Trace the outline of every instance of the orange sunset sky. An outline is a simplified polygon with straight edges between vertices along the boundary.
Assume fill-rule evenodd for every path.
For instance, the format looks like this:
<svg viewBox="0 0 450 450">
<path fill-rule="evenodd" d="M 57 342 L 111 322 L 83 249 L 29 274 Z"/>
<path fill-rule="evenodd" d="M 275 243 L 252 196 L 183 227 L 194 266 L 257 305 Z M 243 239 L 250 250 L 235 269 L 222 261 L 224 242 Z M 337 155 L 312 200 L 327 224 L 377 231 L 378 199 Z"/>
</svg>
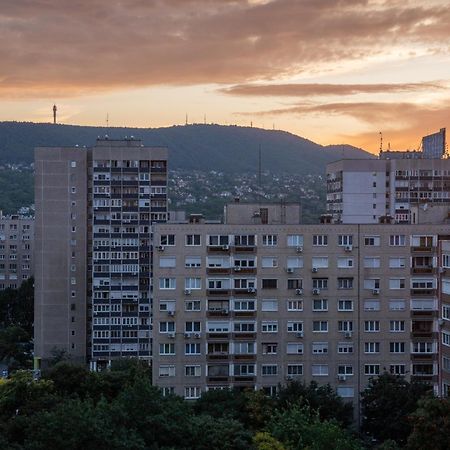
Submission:
<svg viewBox="0 0 450 450">
<path fill-rule="evenodd" d="M 187 113 L 190 123 L 209 122 L 283 129 L 323 144 L 348 143 L 378 152 L 380 130 L 393 149 L 413 149 L 419 146 L 421 136 L 450 125 L 450 0 L 75 0 L 0 0 L 0 120 L 51 122 L 53 102 L 58 105 L 58 122 L 67 124 L 104 125 L 108 114 L 110 126 L 158 127 L 184 123 Z"/>
</svg>

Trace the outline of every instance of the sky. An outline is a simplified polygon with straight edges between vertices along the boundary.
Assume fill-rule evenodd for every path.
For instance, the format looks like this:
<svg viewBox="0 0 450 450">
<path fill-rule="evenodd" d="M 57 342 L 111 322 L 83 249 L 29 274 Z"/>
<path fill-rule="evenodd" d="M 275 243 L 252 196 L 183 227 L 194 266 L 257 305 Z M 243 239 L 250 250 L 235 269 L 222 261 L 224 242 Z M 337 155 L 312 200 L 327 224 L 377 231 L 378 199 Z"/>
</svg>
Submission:
<svg viewBox="0 0 450 450">
<path fill-rule="evenodd" d="M 53 104 L 58 105 L 58 123 L 108 126 L 158 127 L 189 123 L 217 123 L 285 130 L 325 145 L 347 143 L 378 153 L 382 131 L 384 145 L 396 150 L 417 149 L 422 136 L 450 126 L 450 0 L 28 0 L 0 0 L 0 120 L 51 122 Z"/>
</svg>

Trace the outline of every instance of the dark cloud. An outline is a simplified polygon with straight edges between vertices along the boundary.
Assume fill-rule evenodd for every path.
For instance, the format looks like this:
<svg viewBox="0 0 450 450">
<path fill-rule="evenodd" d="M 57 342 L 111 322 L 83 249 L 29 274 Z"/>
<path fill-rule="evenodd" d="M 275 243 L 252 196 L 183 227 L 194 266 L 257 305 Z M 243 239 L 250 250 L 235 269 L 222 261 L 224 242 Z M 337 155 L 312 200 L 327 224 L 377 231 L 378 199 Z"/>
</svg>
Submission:
<svg viewBox="0 0 450 450">
<path fill-rule="evenodd" d="M 450 47 L 450 5 L 444 0 L 440 6 L 431 2 L 350 0 L 324 0 L 308 1 L 276 0 L 265 2 L 221 0 L 0 0 L 0 62 L 0 97 L 76 95 L 101 89 L 113 89 L 159 85 L 183 85 L 209 83 L 240 84 L 259 79 L 274 80 L 282 75 L 298 73 L 324 64 L 364 58 L 386 53 L 394 44 L 412 48 L 418 44 L 432 52 L 448 52 Z"/>
</svg>

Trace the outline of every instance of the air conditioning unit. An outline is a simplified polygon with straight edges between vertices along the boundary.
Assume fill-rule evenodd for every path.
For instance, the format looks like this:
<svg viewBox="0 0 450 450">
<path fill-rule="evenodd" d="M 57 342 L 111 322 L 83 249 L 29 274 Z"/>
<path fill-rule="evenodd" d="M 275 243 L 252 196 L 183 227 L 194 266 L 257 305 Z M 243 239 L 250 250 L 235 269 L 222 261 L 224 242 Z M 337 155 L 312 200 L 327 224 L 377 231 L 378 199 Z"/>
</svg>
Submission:
<svg viewBox="0 0 450 450">
<path fill-rule="evenodd" d="M 296 249 L 297 253 L 302 253 L 303 251 L 303 247 L 301 246 L 297 246 Z"/>
<path fill-rule="evenodd" d="M 222 308 L 220 311 L 221 313 L 225 315 L 229 313 L 229 312 L 228 308 Z"/>
<path fill-rule="evenodd" d="M 342 374 L 339 374 L 337 377 L 338 381 L 346 381 L 347 378 L 346 375 Z"/>
<path fill-rule="evenodd" d="M 352 245 L 348 245 L 346 246 L 345 246 L 344 250 L 347 252 L 351 252 L 353 248 Z"/>
<path fill-rule="evenodd" d="M 175 311 L 171 310 L 168 310 L 167 312 L 168 316 L 173 316 L 171 317 L 175 316 Z"/>
<path fill-rule="evenodd" d="M 295 378 L 291 375 L 287 375 L 286 378 L 287 381 L 291 381 Z"/>
<path fill-rule="evenodd" d="M 239 272 L 237 271 L 241 271 L 241 267 L 239 266 L 234 266 L 234 271 Z"/>
<path fill-rule="evenodd" d="M 191 290 L 189 289 L 185 289 L 184 292 L 185 295 L 191 295 Z"/>
<path fill-rule="evenodd" d="M 230 249 L 229 245 L 223 245 L 222 248 L 222 250 L 229 250 Z"/>
<path fill-rule="evenodd" d="M 439 270 L 440 273 L 445 273 L 446 272 L 446 268 L 444 267 L 440 267 Z"/>
<path fill-rule="evenodd" d="M 161 245 L 160 244 L 157 248 L 157 250 L 161 252 L 165 250 L 165 247 Z"/>
<path fill-rule="evenodd" d="M 317 273 L 318 272 L 318 268 L 314 267 L 312 269 L 312 273 Z"/>
<path fill-rule="evenodd" d="M 380 289 L 373 289 L 372 291 L 373 295 L 379 295 L 380 293 Z"/>
<path fill-rule="evenodd" d="M 176 338 L 175 337 L 175 333 L 168 333 L 168 335 L 167 336 L 172 339 Z"/>
<path fill-rule="evenodd" d="M 294 273 L 294 269 L 292 268 L 288 268 L 290 267 L 286 268 L 286 272 L 291 274 Z"/>
<path fill-rule="evenodd" d="M 304 337 L 304 333 L 302 330 L 301 332 L 297 332 L 296 335 L 297 338 L 302 338 Z"/>
<path fill-rule="evenodd" d="M 186 333 L 188 332 L 184 333 L 184 338 L 188 339 L 191 338 L 191 333 Z"/>
<path fill-rule="evenodd" d="M 352 337 L 352 333 L 351 331 L 347 331 L 344 333 L 344 337 L 346 338 L 350 338 Z"/>
<path fill-rule="evenodd" d="M 256 288 L 248 288 L 247 291 L 249 293 L 256 293 Z"/>
<path fill-rule="evenodd" d="M 319 295 L 320 293 L 320 289 L 315 288 L 315 289 L 312 290 L 312 294 L 315 295 Z"/>
<path fill-rule="evenodd" d="M 199 339 L 201 338 L 201 333 L 195 333 L 194 336 L 194 338 Z"/>
<path fill-rule="evenodd" d="M 303 293 L 303 289 L 296 289 L 296 295 L 302 295 Z"/>
</svg>

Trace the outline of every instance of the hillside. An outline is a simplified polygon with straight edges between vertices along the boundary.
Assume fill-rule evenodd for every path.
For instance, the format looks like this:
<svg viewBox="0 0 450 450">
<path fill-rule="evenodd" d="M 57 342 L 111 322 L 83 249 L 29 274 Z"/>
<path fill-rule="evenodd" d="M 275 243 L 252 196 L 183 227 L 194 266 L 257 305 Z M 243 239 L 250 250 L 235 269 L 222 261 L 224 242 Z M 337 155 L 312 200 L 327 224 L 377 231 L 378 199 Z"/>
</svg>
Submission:
<svg viewBox="0 0 450 450">
<path fill-rule="evenodd" d="M 145 145 L 167 146 L 169 150 L 169 165 L 171 169 L 194 169 L 203 171 L 214 170 L 237 173 L 256 171 L 258 166 L 258 153 L 261 146 L 262 168 L 275 173 L 324 174 L 326 164 L 343 157 L 358 158 L 370 158 L 374 156 L 352 146 L 322 146 L 301 137 L 285 132 L 246 127 L 213 125 L 198 125 L 176 126 L 165 128 L 113 128 L 10 122 L 0 122 L 0 164 L 20 164 L 29 165 L 33 160 L 33 148 L 40 146 L 50 146 L 94 145 L 96 138 L 107 134 L 111 138 L 120 138 L 131 135 L 142 140 Z"/>
</svg>

